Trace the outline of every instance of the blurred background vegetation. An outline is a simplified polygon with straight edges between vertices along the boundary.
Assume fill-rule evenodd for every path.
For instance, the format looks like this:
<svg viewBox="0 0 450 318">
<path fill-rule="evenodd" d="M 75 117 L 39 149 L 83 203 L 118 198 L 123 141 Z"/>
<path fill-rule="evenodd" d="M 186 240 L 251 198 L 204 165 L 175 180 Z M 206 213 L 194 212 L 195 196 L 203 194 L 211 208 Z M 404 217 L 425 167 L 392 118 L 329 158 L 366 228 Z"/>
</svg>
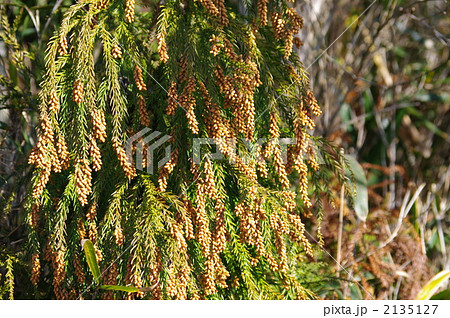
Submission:
<svg viewBox="0 0 450 318">
<path fill-rule="evenodd" d="M 450 200 L 450 90 L 449 63 L 450 25 L 448 1 L 406 1 L 394 0 L 360 1 L 305 0 L 294 3 L 305 20 L 305 27 L 299 35 L 303 43 L 298 52 L 311 77 L 313 90 L 324 110 L 315 135 L 324 137 L 358 160 L 368 181 L 369 210 L 365 223 L 343 198 L 337 181 L 330 184 L 336 195 L 336 206 L 326 206 L 322 227 L 324 248 L 314 261 L 324 276 L 320 281 L 309 281 L 305 272 L 304 283 L 321 297 L 331 299 L 413 299 L 427 280 L 437 272 L 449 268 L 450 238 L 449 220 Z M 36 142 L 35 128 L 37 121 L 37 94 L 45 66 L 43 61 L 47 42 L 61 21 L 64 11 L 72 4 L 71 0 L 42 0 L 34 1 L 0 0 L 0 298 L 35 298 L 33 288 L 29 281 L 30 265 L 26 242 L 24 202 L 31 177 L 31 171 L 26 158 Z M 156 1 L 148 0 L 139 4 L 150 8 Z M 308 228 L 313 232 L 317 226 L 311 218 Z"/>
</svg>

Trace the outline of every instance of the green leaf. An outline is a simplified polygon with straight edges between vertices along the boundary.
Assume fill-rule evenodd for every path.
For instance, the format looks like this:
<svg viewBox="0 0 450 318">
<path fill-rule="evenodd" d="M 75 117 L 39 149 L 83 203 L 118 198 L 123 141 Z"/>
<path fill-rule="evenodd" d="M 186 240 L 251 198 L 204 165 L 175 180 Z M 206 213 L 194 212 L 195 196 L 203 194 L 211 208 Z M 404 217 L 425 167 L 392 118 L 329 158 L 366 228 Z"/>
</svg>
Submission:
<svg viewBox="0 0 450 318">
<path fill-rule="evenodd" d="M 355 189 L 356 191 L 354 199 L 354 209 L 359 219 L 365 221 L 369 212 L 368 199 L 367 179 L 363 169 L 356 159 L 349 155 L 344 154 L 344 156 L 347 161 L 349 170 L 346 171 L 347 176 L 351 179 L 352 173 L 355 181 Z"/>
<path fill-rule="evenodd" d="M 448 134 L 440 129 L 432 122 L 425 118 L 425 116 L 419 111 L 415 108 L 413 107 L 409 107 L 405 109 L 409 114 L 418 118 L 425 127 L 437 135 L 444 139 L 448 139 Z"/>
<path fill-rule="evenodd" d="M 110 285 L 102 285 L 101 284 L 100 289 L 107 290 L 111 290 L 129 292 L 138 292 L 142 291 L 138 288 L 133 286 L 128 286 Z"/>
<path fill-rule="evenodd" d="M 110 285 L 102 285 L 98 288 L 105 290 L 111 290 L 129 292 L 146 292 L 150 291 L 154 289 L 154 287 L 142 287 L 140 288 L 132 286 L 128 286 Z"/>
<path fill-rule="evenodd" d="M 450 289 L 447 289 L 431 297 L 431 300 L 450 300 Z"/>
<path fill-rule="evenodd" d="M 446 271 L 442 271 L 433 277 L 422 289 L 418 294 L 416 298 L 416 300 L 429 300 L 434 294 L 446 281 L 450 279 L 450 271 L 448 270 L 444 270 Z"/>
<path fill-rule="evenodd" d="M 100 278 L 101 274 L 99 266 L 97 261 L 96 256 L 95 250 L 93 244 L 90 240 L 82 240 L 81 244 L 85 253 L 87 262 L 90 269 L 95 280 L 97 282 Z"/>
</svg>

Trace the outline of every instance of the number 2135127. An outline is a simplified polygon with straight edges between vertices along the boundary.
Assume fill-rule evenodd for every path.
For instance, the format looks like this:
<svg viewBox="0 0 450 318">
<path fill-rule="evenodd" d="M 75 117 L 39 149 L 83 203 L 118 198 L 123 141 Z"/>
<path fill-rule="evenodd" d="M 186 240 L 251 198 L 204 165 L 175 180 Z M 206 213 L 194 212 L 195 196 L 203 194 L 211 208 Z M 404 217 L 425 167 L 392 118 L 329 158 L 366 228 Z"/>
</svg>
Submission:
<svg viewBox="0 0 450 318">
<path fill-rule="evenodd" d="M 397 315 L 395 314 L 404 315 L 409 315 L 413 314 L 418 315 L 433 315 L 437 312 L 438 305 L 384 305 L 384 314 L 391 315 Z"/>
</svg>

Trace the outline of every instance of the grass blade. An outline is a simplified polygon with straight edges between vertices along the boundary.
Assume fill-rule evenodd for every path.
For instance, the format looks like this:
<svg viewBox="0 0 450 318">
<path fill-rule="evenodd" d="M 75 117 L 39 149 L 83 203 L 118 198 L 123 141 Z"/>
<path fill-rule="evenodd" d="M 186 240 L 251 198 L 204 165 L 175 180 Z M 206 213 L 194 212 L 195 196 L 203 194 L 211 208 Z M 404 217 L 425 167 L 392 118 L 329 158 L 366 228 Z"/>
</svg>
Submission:
<svg viewBox="0 0 450 318">
<path fill-rule="evenodd" d="M 442 271 L 433 277 L 422 289 L 418 294 L 418 295 L 415 300 L 429 300 L 440 287 L 449 279 L 450 279 L 450 271 L 448 270 L 444 270 L 446 271 Z"/>
</svg>

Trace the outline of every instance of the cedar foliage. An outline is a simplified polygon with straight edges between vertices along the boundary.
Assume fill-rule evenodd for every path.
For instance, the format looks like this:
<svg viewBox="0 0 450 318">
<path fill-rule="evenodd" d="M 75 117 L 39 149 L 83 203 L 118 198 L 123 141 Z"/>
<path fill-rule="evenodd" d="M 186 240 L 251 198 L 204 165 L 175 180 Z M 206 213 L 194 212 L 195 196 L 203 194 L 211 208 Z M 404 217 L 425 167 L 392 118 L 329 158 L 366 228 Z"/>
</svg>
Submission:
<svg viewBox="0 0 450 318">
<path fill-rule="evenodd" d="M 295 35 L 303 25 L 303 20 L 290 6 L 289 1 L 244 1 L 245 10 L 237 8 L 234 2 L 220 0 L 166 1 L 147 10 L 134 8 L 134 1 L 86 0 L 72 6 L 66 12 L 60 28 L 48 44 L 45 78 L 41 84 L 39 141 L 28 159 L 35 167 L 32 190 L 28 202 L 29 243 L 33 267 L 31 281 L 36 285 L 48 283 L 41 268 L 49 265 L 54 293 L 58 299 L 85 297 L 110 298 L 183 299 L 304 299 L 316 297 L 300 283 L 299 269 L 307 265 L 306 256 L 313 257 L 315 247 L 306 236 L 302 216 L 314 214 L 318 220 L 317 239 L 321 245 L 320 227 L 322 198 L 332 171 L 345 183 L 343 160 L 329 145 L 311 135 L 315 118 L 321 111 L 309 87 L 308 75 L 292 49 Z M 171 136 L 171 160 L 152 175 L 139 171 L 126 159 L 125 140 L 145 127 Z M 80 245 L 82 239 L 90 239 L 94 244 L 102 272 L 102 283 L 151 287 L 149 292 L 125 294 L 95 291 L 91 286 L 98 284 L 90 276 Z M 198 164 L 192 160 L 192 138 L 211 138 L 228 160 L 216 161 L 204 155 Z M 287 162 L 282 161 L 282 149 L 275 139 L 286 137 L 296 138 L 297 143 L 289 148 Z M 255 153 L 249 153 L 243 139 L 254 141 L 263 138 L 268 141 Z M 316 145 L 326 165 L 319 167 L 317 161 Z M 235 152 L 229 139 L 237 140 Z M 263 165 L 257 159 L 261 156 L 265 159 Z"/>
</svg>

